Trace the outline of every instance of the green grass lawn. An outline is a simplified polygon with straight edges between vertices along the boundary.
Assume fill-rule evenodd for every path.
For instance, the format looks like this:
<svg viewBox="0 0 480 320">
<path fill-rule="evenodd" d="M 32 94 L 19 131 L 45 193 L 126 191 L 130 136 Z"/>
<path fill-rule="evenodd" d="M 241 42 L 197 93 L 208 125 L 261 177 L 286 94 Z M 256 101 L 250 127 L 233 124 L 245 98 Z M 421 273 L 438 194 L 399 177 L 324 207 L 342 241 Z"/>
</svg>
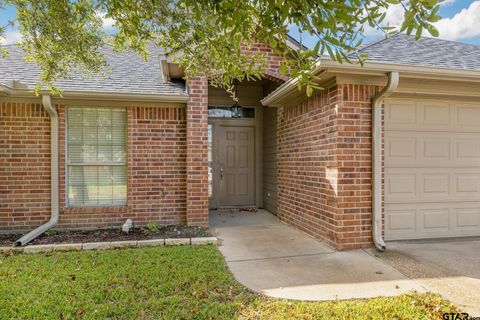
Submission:
<svg viewBox="0 0 480 320">
<path fill-rule="evenodd" d="M 250 292 L 234 280 L 217 248 L 213 246 L 155 247 L 131 249 L 40 254 L 20 254 L 0 257 L 0 319 L 224 319 L 436 319 L 441 319 L 442 312 L 451 312 L 456 309 L 438 296 L 430 294 L 411 294 L 392 298 L 323 302 L 299 302 L 270 298 Z"/>
</svg>

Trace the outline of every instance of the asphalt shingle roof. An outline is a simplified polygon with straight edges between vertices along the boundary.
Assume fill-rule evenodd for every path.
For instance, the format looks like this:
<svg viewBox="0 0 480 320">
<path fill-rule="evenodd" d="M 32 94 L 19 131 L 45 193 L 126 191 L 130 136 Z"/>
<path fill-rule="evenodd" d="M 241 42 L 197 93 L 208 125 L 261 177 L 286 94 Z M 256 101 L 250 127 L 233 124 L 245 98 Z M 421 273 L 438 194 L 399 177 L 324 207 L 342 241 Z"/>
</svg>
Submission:
<svg viewBox="0 0 480 320">
<path fill-rule="evenodd" d="M 106 76 L 97 75 L 90 78 L 85 78 L 78 74 L 74 74 L 71 80 L 64 79 L 56 81 L 57 86 L 62 90 L 67 91 L 98 92 L 132 93 L 147 94 L 167 94 L 176 95 L 185 94 L 185 85 L 183 81 L 163 82 L 162 78 L 159 55 L 163 53 L 160 48 L 150 48 L 151 54 L 146 62 L 137 55 L 139 54 L 129 51 L 119 53 L 114 51 L 112 47 L 107 46 L 100 49 L 106 56 L 106 60 L 110 67 Z M 35 63 L 25 63 L 23 50 L 19 47 L 15 45 L 11 45 L 3 47 L 10 53 L 7 57 L 0 60 L 0 83 L 7 83 L 13 80 L 17 81 L 31 89 L 32 89 L 39 80 L 40 70 Z"/>
<path fill-rule="evenodd" d="M 364 53 L 368 55 L 367 61 L 376 62 L 380 62 L 443 68 L 452 68 L 470 70 L 480 70 L 480 47 L 475 45 L 466 44 L 434 38 L 423 37 L 418 40 L 412 35 L 406 35 L 401 33 L 366 46 L 360 49 L 358 53 Z M 354 53 L 350 57 L 355 58 Z"/>
<path fill-rule="evenodd" d="M 111 47 L 107 46 L 100 49 L 105 55 L 110 68 L 106 77 L 98 75 L 91 78 L 85 78 L 77 74 L 73 75 L 71 80 L 57 80 L 58 87 L 65 91 L 102 92 L 181 95 L 185 93 L 185 83 L 181 81 L 173 81 L 164 83 L 162 79 L 159 56 L 164 53 L 160 47 L 150 47 L 151 55 L 147 61 L 143 61 L 136 53 L 129 51 L 119 53 L 114 51 Z M 359 49 L 359 53 L 364 53 L 368 55 L 367 61 L 444 68 L 452 68 L 470 70 L 480 70 L 480 46 L 466 44 L 434 38 L 423 37 L 418 40 L 413 36 L 402 34 L 397 34 Z M 22 49 L 16 45 L 4 46 L 10 54 L 6 58 L 0 59 L 0 82 L 5 84 L 14 80 L 32 89 L 39 80 L 40 70 L 35 63 L 26 63 Z M 351 58 L 355 58 L 355 54 L 350 54 Z"/>
</svg>

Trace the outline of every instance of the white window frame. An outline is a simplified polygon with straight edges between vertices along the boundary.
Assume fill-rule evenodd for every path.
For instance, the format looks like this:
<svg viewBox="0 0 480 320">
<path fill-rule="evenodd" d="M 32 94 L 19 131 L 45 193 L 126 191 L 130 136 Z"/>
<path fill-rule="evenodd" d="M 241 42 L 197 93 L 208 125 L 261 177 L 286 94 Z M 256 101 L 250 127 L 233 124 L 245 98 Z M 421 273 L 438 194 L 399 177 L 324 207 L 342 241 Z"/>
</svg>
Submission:
<svg viewBox="0 0 480 320">
<path fill-rule="evenodd" d="M 65 147 L 64 160 L 65 170 L 65 203 L 67 208 L 89 208 L 124 207 L 128 206 L 128 111 L 127 107 L 115 107 L 91 105 L 72 105 L 65 108 L 65 114 L 64 119 L 65 127 L 64 131 Z M 81 109 L 83 108 L 106 109 L 120 109 L 125 110 L 125 163 L 111 162 L 101 162 L 77 163 L 69 163 L 69 129 L 68 112 L 72 109 Z M 72 166 L 78 166 L 82 167 L 91 166 L 124 166 L 126 175 L 126 186 L 125 203 L 121 204 L 104 204 L 82 205 L 74 205 L 70 204 L 69 193 L 69 168 Z"/>
</svg>

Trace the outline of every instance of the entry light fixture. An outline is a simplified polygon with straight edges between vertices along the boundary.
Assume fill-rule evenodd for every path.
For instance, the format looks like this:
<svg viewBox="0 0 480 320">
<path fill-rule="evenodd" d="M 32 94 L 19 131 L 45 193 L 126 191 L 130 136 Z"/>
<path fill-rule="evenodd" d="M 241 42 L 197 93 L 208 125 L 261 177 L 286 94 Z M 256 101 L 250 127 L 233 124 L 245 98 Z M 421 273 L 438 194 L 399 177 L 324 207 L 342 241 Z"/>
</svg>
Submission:
<svg viewBox="0 0 480 320">
<path fill-rule="evenodd" d="M 235 80 L 234 99 L 234 104 L 229 108 L 232 115 L 232 118 L 241 118 L 242 116 L 243 110 L 242 106 L 238 103 L 238 80 Z"/>
<path fill-rule="evenodd" d="M 230 110 L 232 114 L 232 118 L 241 118 L 242 116 L 242 106 L 237 103 L 239 102 L 235 102 L 230 108 Z"/>
</svg>

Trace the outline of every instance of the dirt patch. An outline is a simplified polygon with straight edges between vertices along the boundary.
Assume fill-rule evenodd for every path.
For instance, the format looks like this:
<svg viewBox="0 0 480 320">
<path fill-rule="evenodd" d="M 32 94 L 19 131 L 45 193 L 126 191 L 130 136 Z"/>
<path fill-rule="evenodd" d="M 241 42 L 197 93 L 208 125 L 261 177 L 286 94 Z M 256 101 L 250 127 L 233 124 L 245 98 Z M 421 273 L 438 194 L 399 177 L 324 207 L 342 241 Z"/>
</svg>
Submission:
<svg viewBox="0 0 480 320">
<path fill-rule="evenodd" d="M 165 238 L 180 238 L 203 237 L 209 237 L 211 234 L 208 228 L 177 225 L 171 226 L 160 226 L 156 229 L 142 228 L 132 228 L 128 234 L 122 232 L 120 228 L 112 229 L 101 229 L 82 231 L 48 231 L 28 244 L 48 244 L 71 243 L 98 242 L 114 241 L 143 240 Z M 18 240 L 23 234 L 10 234 L 0 235 L 0 246 L 8 246 L 12 245 L 14 241 Z"/>
</svg>

